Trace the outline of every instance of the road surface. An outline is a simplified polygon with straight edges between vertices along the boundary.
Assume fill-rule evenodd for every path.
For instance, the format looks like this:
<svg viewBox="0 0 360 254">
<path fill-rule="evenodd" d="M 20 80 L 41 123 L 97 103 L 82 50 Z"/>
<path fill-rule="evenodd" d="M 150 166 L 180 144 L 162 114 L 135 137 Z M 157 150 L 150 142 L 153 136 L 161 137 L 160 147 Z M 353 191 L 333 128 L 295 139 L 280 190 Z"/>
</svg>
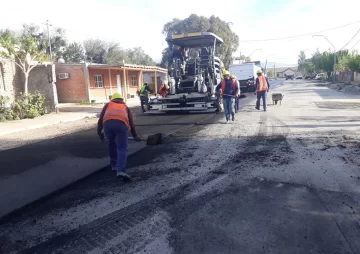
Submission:
<svg viewBox="0 0 360 254">
<path fill-rule="evenodd" d="M 224 125 L 223 115 L 164 118 L 163 123 L 170 121 L 196 123 L 178 131 L 162 145 L 147 147 L 129 158 L 128 170 L 134 177 L 133 182 L 124 183 L 115 179 L 112 171 L 106 168 L 69 187 L 64 190 L 25 208 L 0 222 L 0 249 L 5 253 L 324 253 L 360 253 L 360 227 L 359 223 L 360 143 L 359 97 L 340 93 L 314 83 L 297 80 L 286 82 L 275 90 L 285 94 L 282 106 L 269 104 L 268 112 L 256 111 L 253 104 L 243 106 L 234 123 Z M 152 128 L 147 125 L 139 128 Z"/>
</svg>

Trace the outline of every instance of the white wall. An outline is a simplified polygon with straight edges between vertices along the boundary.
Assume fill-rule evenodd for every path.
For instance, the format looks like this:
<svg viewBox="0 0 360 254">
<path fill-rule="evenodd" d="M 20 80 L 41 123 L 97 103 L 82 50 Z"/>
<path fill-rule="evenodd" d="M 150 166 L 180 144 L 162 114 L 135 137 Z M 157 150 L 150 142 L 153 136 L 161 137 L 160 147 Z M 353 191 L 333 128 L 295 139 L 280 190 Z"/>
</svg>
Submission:
<svg viewBox="0 0 360 254">
<path fill-rule="evenodd" d="M 354 72 L 354 81 L 360 83 L 360 73 L 358 73 Z"/>
</svg>

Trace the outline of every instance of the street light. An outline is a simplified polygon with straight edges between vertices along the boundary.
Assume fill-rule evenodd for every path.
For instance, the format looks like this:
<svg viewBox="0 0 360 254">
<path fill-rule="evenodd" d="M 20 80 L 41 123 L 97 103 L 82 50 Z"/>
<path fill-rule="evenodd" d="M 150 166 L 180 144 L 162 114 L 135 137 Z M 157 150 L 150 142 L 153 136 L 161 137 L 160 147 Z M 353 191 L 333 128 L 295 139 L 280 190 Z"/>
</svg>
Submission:
<svg viewBox="0 0 360 254">
<path fill-rule="evenodd" d="M 336 57 L 336 47 L 330 42 L 326 36 L 322 35 L 313 35 L 313 37 L 322 37 L 326 39 L 332 46 L 334 49 L 334 57 L 333 72 L 333 82 L 335 82 L 335 73 Z"/>
</svg>

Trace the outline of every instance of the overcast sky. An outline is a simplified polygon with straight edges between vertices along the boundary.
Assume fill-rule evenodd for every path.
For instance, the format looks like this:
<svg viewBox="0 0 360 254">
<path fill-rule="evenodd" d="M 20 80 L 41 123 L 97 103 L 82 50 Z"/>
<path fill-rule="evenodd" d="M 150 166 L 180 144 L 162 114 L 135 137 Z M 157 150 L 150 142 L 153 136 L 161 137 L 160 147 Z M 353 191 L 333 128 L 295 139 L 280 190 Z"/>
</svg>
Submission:
<svg viewBox="0 0 360 254">
<path fill-rule="evenodd" d="M 164 24 L 174 18 L 184 18 L 193 13 L 209 17 L 213 14 L 228 22 L 233 22 L 232 28 L 240 36 L 240 49 L 242 54 L 249 55 L 256 49 L 263 49 L 259 51 L 255 51 L 252 56 L 253 60 L 265 61 L 266 57 L 272 62 L 292 64 L 297 62 L 297 56 L 300 50 L 304 50 L 309 57 L 318 47 L 322 52 L 332 47 L 324 38 L 308 36 L 282 40 L 256 42 L 252 41 L 295 36 L 326 30 L 352 23 L 354 24 L 322 33 L 339 49 L 347 43 L 360 28 L 359 1 L 355 0 L 330 1 L 320 0 L 245 0 L 203 1 L 185 0 L 177 1 L 155 0 L 125 0 L 65 0 L 53 2 L 42 0 L 30 1 L 24 0 L 1 2 L 0 28 L 20 29 L 23 23 L 33 23 L 42 26 L 48 19 L 55 26 L 64 28 L 70 41 L 81 41 L 87 38 L 97 38 L 119 42 L 123 48 L 141 46 L 155 60 L 160 61 L 162 49 L 167 46 L 161 31 Z M 346 48 L 351 49 L 360 39 L 360 32 Z M 360 41 L 354 49 L 360 50 Z"/>
</svg>

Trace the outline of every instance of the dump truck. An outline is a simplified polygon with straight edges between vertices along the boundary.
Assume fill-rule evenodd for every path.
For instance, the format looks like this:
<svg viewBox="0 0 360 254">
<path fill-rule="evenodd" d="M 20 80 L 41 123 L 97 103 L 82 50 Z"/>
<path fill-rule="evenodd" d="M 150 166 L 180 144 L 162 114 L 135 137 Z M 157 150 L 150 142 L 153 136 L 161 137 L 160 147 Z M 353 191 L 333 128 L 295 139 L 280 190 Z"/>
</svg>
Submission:
<svg viewBox="0 0 360 254">
<path fill-rule="evenodd" d="M 152 101 L 149 106 L 152 110 L 156 110 L 168 112 L 175 111 L 204 111 L 216 109 L 217 105 L 217 98 L 215 89 L 222 79 L 222 75 L 223 63 L 220 58 L 215 56 L 216 49 L 219 45 L 223 44 L 223 40 L 218 36 L 209 32 L 198 32 L 185 34 L 169 35 L 166 39 L 168 46 L 168 76 L 169 94 L 164 98 L 162 97 Z"/>
</svg>

